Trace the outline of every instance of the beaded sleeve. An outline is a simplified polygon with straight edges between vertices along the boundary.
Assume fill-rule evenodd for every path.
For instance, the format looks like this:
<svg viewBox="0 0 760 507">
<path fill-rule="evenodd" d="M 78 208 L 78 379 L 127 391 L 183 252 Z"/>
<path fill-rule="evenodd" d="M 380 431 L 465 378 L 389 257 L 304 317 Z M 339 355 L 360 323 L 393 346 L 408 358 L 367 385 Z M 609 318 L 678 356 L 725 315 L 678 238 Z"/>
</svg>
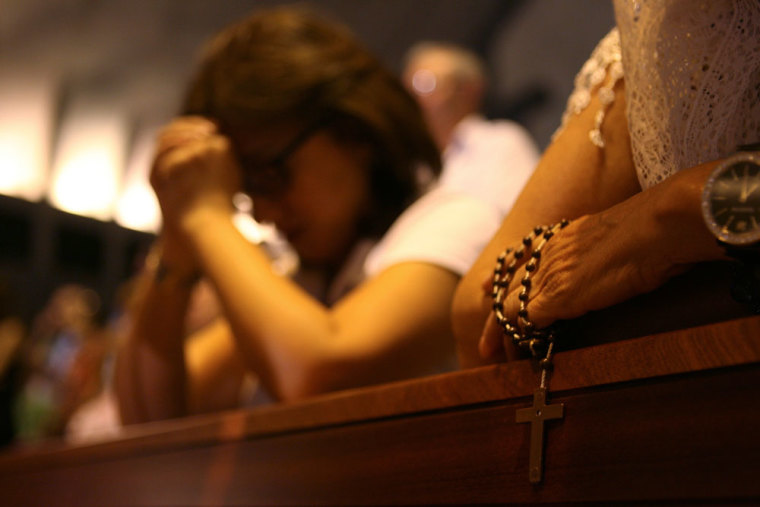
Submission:
<svg viewBox="0 0 760 507">
<path fill-rule="evenodd" d="M 600 130 L 606 110 L 614 99 L 613 84 L 626 73 L 626 107 L 633 159 L 641 188 L 648 188 L 664 180 L 679 170 L 723 157 L 733 152 L 737 146 L 760 141 L 760 1 L 753 0 L 614 0 L 617 26 L 600 42 L 578 75 L 557 135 L 571 117 L 587 108 L 593 91 L 609 74 L 612 78 L 598 92 L 602 105 L 596 116 L 595 126 L 589 133 L 590 142 L 601 148 L 605 145 Z"/>
<path fill-rule="evenodd" d="M 614 88 L 617 81 L 623 77 L 623 70 L 620 45 L 620 37 L 617 29 L 613 29 L 600 41 L 577 75 L 574 82 L 574 89 L 568 99 L 566 108 L 559 129 L 553 134 L 554 138 L 562 131 L 571 117 L 580 113 L 589 105 L 592 94 L 597 87 L 603 83 L 609 74 L 610 79 L 603 87 L 599 88 L 598 93 L 601 103 L 601 108 L 596 112 L 594 128 L 589 132 L 589 138 L 592 143 L 601 148 L 605 147 L 604 140 L 601 134 L 601 126 L 604 120 L 606 111 L 615 99 Z"/>
</svg>

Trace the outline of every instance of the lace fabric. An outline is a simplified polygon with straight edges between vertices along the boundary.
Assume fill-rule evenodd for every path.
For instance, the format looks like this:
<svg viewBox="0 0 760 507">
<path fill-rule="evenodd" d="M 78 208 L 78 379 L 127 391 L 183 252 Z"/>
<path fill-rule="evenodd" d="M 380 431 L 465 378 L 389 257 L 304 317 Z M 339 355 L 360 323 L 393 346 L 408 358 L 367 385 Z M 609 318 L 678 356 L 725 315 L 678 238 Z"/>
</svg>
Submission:
<svg viewBox="0 0 760 507">
<path fill-rule="evenodd" d="M 576 79 L 576 89 L 571 96 L 563 121 L 588 106 L 588 96 L 618 62 L 618 51 L 625 72 L 627 112 L 634 162 L 642 189 L 661 182 L 679 170 L 722 157 L 735 151 L 737 145 L 760 141 L 760 2 L 753 0 L 614 0 L 617 28 L 602 40 Z M 605 145 L 597 130 L 604 117 L 604 109 L 614 98 L 610 91 L 599 90 L 603 108 L 597 115 L 597 129 L 590 131 L 591 141 L 601 147 Z"/>
</svg>

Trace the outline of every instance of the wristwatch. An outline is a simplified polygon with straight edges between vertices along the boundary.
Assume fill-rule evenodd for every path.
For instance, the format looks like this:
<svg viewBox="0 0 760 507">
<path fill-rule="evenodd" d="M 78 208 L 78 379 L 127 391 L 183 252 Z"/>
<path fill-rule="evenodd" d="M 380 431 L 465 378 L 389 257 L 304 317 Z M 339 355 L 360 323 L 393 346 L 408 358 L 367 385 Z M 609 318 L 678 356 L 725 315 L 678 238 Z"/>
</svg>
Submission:
<svg viewBox="0 0 760 507">
<path fill-rule="evenodd" d="M 755 313 L 760 313 L 760 145 L 752 145 L 744 148 L 754 150 L 736 153 L 719 164 L 711 173 L 704 186 L 702 196 L 702 211 L 706 226 L 724 248 L 727 255 L 737 260 L 731 290 L 734 299 L 749 305 Z"/>
<path fill-rule="evenodd" d="M 718 165 L 708 178 L 704 186 L 702 198 L 702 210 L 706 225 L 719 241 L 731 250 L 760 243 L 760 152 L 745 152 L 733 155 Z"/>
</svg>

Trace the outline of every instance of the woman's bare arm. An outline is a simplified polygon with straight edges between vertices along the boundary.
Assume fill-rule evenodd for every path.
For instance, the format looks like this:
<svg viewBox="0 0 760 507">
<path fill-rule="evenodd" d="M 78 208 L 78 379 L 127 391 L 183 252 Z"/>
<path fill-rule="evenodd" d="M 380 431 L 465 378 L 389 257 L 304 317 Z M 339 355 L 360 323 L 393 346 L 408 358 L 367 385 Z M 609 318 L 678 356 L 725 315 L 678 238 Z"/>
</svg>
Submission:
<svg viewBox="0 0 760 507">
<path fill-rule="evenodd" d="M 245 239 L 233 224 L 230 204 L 238 168 L 232 163 L 228 143 L 222 136 L 198 136 L 202 139 L 174 143 L 181 135 L 175 135 L 153 175 L 166 223 L 181 239 L 171 244 L 186 244 L 188 255 L 212 283 L 222 305 L 240 363 L 255 373 L 271 394 L 280 399 L 295 399 L 331 390 L 405 378 L 433 370 L 453 355 L 454 343 L 449 323 L 451 301 L 459 276 L 448 270 L 428 263 L 406 262 L 391 266 L 352 292 L 331 309 L 321 304 L 288 279 L 272 271 L 268 255 Z M 120 376 L 129 381 L 120 391 L 120 396 L 136 398 L 129 404 L 156 408 L 140 412 L 146 420 L 187 411 L 188 391 L 202 392 L 206 383 L 196 374 L 200 370 L 206 378 L 218 378 L 215 372 L 188 366 L 178 346 L 181 334 L 180 314 L 187 309 L 186 295 L 161 294 L 155 286 L 144 297 L 135 314 L 137 325 L 128 337 Z M 145 367 L 146 361 L 162 371 L 150 372 Z M 166 305 L 166 314 L 151 309 Z"/>
<path fill-rule="evenodd" d="M 535 226 L 555 223 L 564 218 L 571 219 L 603 210 L 637 193 L 640 189 L 633 166 L 625 115 L 624 80 L 619 80 L 615 86 L 615 99 L 607 111 L 602 128 L 606 148 L 600 149 L 589 141 L 589 133 L 594 127 L 596 113 L 602 108 L 597 94 L 593 94 L 589 105 L 579 114 L 572 117 L 544 153 L 534 173 L 494 237 L 486 247 L 472 268 L 463 278 L 456 291 L 453 309 L 453 323 L 461 367 L 468 367 L 505 359 L 504 355 L 492 357 L 487 361 L 480 357 L 478 346 L 480 336 L 491 307 L 491 298 L 484 295 L 483 282 L 492 273 L 497 256 L 508 246 L 515 245 Z"/>
<path fill-rule="evenodd" d="M 564 217 L 577 219 L 553 237 L 542 251 L 538 270 L 534 273 L 527 307 L 530 318 L 537 327 L 545 327 L 557 320 L 578 317 L 589 311 L 607 307 L 656 288 L 670 278 L 696 262 L 723 258 L 723 253 L 703 223 L 700 206 L 701 188 L 717 161 L 684 170 L 665 181 L 643 192 L 636 190 L 631 164 L 622 155 L 628 150 L 612 144 L 608 137 L 605 157 L 587 151 L 598 149 L 580 137 L 588 125 L 589 108 L 573 120 L 575 128 L 566 130 L 547 151 L 539 168 L 540 173 L 531 183 L 519 200 L 516 211 L 505 220 L 502 228 L 457 290 L 454 311 L 454 324 L 457 335 L 460 361 L 463 367 L 510 359 L 512 348 L 504 345 L 503 334 L 490 313 L 490 291 L 484 290 L 500 251 L 517 243 L 534 225 L 555 222 Z M 518 288 L 525 269 L 521 267 L 515 275 L 504 303 L 504 312 L 514 320 L 519 309 Z M 569 167 L 569 175 L 575 174 L 576 181 L 564 181 L 551 175 L 563 171 L 558 155 L 574 149 L 586 154 Z M 621 128 L 619 139 L 623 139 L 622 118 L 612 116 L 606 121 L 607 129 Z M 616 99 L 614 108 L 619 114 L 623 102 Z"/>
</svg>

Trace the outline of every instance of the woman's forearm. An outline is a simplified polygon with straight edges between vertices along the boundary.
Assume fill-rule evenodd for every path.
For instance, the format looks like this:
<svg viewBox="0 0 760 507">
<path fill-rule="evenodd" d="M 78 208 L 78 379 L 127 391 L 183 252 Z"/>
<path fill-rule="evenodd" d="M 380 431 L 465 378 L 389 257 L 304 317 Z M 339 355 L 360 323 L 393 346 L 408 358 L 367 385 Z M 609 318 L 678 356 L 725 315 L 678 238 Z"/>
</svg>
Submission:
<svg viewBox="0 0 760 507">
<path fill-rule="evenodd" d="M 122 422 L 126 424 L 178 417 L 186 414 L 186 370 L 184 352 L 185 318 L 192 289 L 190 281 L 186 276 L 171 271 L 172 267 L 159 266 L 148 266 L 139 281 L 135 296 L 128 315 L 127 331 L 122 338 L 116 364 L 115 385 Z"/>
<path fill-rule="evenodd" d="M 255 371 L 263 386 L 278 399 L 293 400 L 329 391 L 410 377 L 440 366 L 450 356 L 453 343 L 449 326 L 449 310 L 452 296 L 458 277 L 448 269 L 422 262 L 410 262 L 390 267 L 364 283 L 333 307 L 326 307 L 288 279 L 273 272 L 269 258 L 256 246 L 247 241 L 237 230 L 229 217 L 222 213 L 201 214 L 187 230 L 197 257 L 218 295 L 236 342 L 239 355 L 249 370 Z"/>
<path fill-rule="evenodd" d="M 705 181 L 717 162 L 711 162 L 684 170 L 654 187 L 636 194 L 605 210 L 586 215 L 555 235 L 541 253 L 541 267 L 533 274 L 528 307 L 532 321 L 540 328 L 559 320 L 576 318 L 590 311 L 602 309 L 655 289 L 677 274 L 699 262 L 721 259 L 724 253 L 705 226 L 701 212 L 701 193 Z M 479 333 L 490 310 L 490 296 L 480 287 L 475 287 L 467 295 L 460 292 L 459 297 L 469 296 L 472 309 L 467 322 L 458 314 L 460 359 L 464 366 L 478 365 L 488 360 L 505 360 L 509 349 L 501 346 L 503 339 L 499 330 L 490 325 L 484 337 L 487 343 L 481 350 L 493 351 L 489 358 L 479 357 L 477 344 L 483 340 Z M 524 273 L 518 267 L 504 303 L 504 314 L 515 316 L 519 307 L 517 286 Z M 493 267 L 494 255 L 487 259 Z M 479 314 L 475 303 L 481 303 Z M 501 243 L 502 249 L 511 244 Z"/>
<path fill-rule="evenodd" d="M 534 172 L 499 229 L 458 286 L 453 305 L 453 326 L 456 337 L 460 367 L 480 366 L 484 361 L 478 354 L 478 341 L 492 303 L 484 294 L 482 287 L 484 281 L 493 271 L 495 259 L 506 247 L 518 243 L 532 228 L 601 211 L 628 198 L 640 190 L 630 153 L 625 115 L 624 84 L 622 80 L 616 84 L 616 99 L 608 110 L 602 130 L 607 146 L 601 150 L 588 140 L 589 132 L 594 127 L 596 112 L 602 107 L 595 93 L 588 107 L 569 121 L 561 133 L 544 152 Z M 493 360 L 507 360 L 506 356 Z"/>
<path fill-rule="evenodd" d="M 187 235 L 192 241 L 194 252 L 218 294 L 238 346 L 248 368 L 256 372 L 262 383 L 274 396 L 285 399 L 295 397 L 300 389 L 292 386 L 302 385 L 306 382 L 302 377 L 309 376 L 316 366 L 326 361 L 330 344 L 337 342 L 336 330 L 331 323 L 331 315 L 327 308 L 315 300 L 286 278 L 273 272 L 269 258 L 257 246 L 250 243 L 238 232 L 229 216 L 223 213 L 208 213 L 198 212 L 187 226 Z"/>
</svg>

